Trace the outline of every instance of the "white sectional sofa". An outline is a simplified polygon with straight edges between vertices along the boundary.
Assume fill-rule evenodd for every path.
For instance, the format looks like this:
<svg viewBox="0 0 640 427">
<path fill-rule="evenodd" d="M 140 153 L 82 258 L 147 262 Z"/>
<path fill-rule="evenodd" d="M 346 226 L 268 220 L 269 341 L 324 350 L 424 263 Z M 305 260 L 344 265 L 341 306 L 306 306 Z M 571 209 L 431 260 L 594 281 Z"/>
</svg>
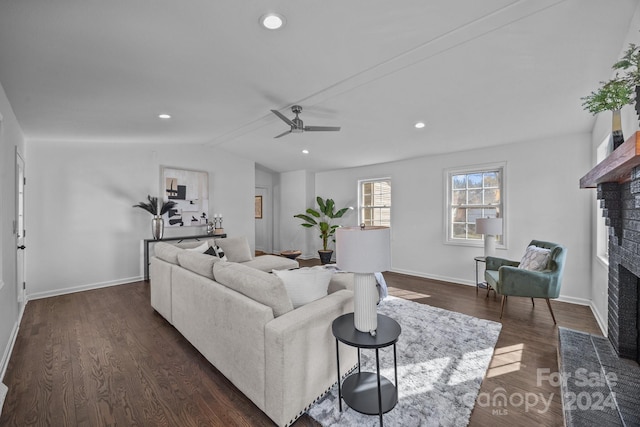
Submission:
<svg viewBox="0 0 640 427">
<path fill-rule="evenodd" d="M 338 316 L 353 311 L 352 281 L 338 274 L 332 279 L 326 296 L 294 309 L 283 283 L 277 276 L 266 272 L 272 269 L 297 268 L 297 262 L 286 258 L 269 255 L 248 259 L 246 253 L 247 244 L 244 238 L 210 240 L 224 249 L 229 261 L 222 261 L 214 256 L 187 250 L 184 246 L 198 246 L 201 242 L 184 244 L 180 247 L 161 242 L 155 244 L 155 254 L 151 259 L 151 305 L 186 338 L 224 375 L 279 426 L 286 426 L 292 423 L 337 381 L 335 340 L 331 330 L 331 323 Z M 357 362 L 356 349 L 340 344 L 341 376 L 345 375 Z"/>
</svg>

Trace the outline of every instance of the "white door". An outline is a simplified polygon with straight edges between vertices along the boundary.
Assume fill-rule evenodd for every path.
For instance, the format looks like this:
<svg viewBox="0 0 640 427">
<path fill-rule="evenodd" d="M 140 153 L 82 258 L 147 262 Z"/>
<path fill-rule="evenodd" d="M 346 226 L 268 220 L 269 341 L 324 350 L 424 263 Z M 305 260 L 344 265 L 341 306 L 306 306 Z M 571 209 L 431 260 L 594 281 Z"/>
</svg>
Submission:
<svg viewBox="0 0 640 427">
<path fill-rule="evenodd" d="M 17 253 L 16 262 L 17 294 L 21 310 L 26 300 L 25 296 L 26 292 L 25 287 L 25 237 L 26 233 L 24 219 L 24 201 L 25 177 L 24 172 L 25 166 L 24 161 L 16 149 L 16 211 L 14 223 L 14 231 L 16 238 Z"/>
</svg>

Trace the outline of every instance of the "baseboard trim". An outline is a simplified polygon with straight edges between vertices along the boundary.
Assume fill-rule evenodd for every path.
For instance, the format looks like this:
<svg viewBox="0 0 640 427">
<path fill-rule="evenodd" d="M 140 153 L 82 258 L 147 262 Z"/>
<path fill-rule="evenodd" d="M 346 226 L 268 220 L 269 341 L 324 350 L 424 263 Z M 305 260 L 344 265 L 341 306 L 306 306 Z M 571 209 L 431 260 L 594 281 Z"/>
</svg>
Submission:
<svg viewBox="0 0 640 427">
<path fill-rule="evenodd" d="M 116 280 L 78 286 L 49 291 L 32 293 L 28 295 L 28 300 L 33 300 L 58 296 L 72 293 L 85 291 L 127 284 L 144 280 L 141 275 L 136 277 L 126 278 Z"/>
<path fill-rule="evenodd" d="M 469 286 L 477 286 L 473 281 L 465 280 L 459 278 L 455 278 L 451 277 L 427 274 L 410 270 L 398 269 L 392 269 L 391 272 L 424 278 L 429 279 L 452 283 L 453 284 L 461 284 Z"/>
<path fill-rule="evenodd" d="M 593 302 L 592 300 L 589 306 L 594 316 L 603 335 L 603 336 L 607 337 L 608 335 L 608 324 L 607 319 L 603 318 L 603 317 Z"/>
<path fill-rule="evenodd" d="M 17 319 L 12 330 L 9 341 L 5 349 L 4 353 L 0 362 L 0 382 L 3 381 L 7 370 L 9 361 L 17 338 L 19 329 L 26 305 L 28 302 L 27 300 L 22 306 Z"/>
<path fill-rule="evenodd" d="M 591 300 L 582 298 L 571 297 L 569 296 L 560 295 L 556 300 L 562 302 L 585 306 L 590 306 L 591 304 Z"/>
</svg>

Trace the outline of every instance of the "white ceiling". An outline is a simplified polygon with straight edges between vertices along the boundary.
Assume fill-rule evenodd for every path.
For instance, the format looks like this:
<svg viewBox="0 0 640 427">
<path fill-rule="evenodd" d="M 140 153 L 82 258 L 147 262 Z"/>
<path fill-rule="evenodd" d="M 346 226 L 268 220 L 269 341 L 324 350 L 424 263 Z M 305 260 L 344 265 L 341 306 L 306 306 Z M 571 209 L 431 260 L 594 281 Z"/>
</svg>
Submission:
<svg viewBox="0 0 640 427">
<path fill-rule="evenodd" d="M 0 2 L 0 79 L 27 140 L 99 142 L 204 144 L 236 153 L 275 171 L 337 169 L 591 130 L 593 118 L 582 110 L 580 99 L 612 74 L 610 66 L 620 54 L 638 0 L 340 0 L 188 0 L 4 0 Z M 288 127 L 268 110 L 276 108 L 290 118 L 292 104 L 302 104 L 305 125 L 342 126 L 342 131 L 293 134 L 273 139 Z M 287 17 L 285 28 L 271 32 L 258 25 L 260 15 L 273 10 Z M 156 118 L 160 112 L 172 113 L 172 120 Z M 418 131 L 412 125 L 423 120 L 428 126 Z"/>
</svg>

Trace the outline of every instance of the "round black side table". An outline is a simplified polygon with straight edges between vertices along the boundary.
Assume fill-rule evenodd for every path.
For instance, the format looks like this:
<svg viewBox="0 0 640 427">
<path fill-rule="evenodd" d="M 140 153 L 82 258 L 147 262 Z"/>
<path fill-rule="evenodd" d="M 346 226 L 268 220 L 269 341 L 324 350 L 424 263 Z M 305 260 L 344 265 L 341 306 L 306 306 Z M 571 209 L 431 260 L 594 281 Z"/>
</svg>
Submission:
<svg viewBox="0 0 640 427">
<path fill-rule="evenodd" d="M 353 312 L 340 316 L 332 322 L 332 331 L 336 341 L 336 349 L 338 380 L 338 398 L 340 411 L 342 411 L 342 398 L 347 405 L 358 412 L 370 415 L 379 414 L 380 426 L 383 426 L 383 414 L 391 410 L 396 405 L 398 398 L 397 385 L 398 387 L 397 372 L 396 343 L 401 332 L 401 327 L 395 320 L 387 316 L 378 314 L 376 336 L 355 329 Z M 358 372 L 349 375 L 341 385 L 340 376 L 339 347 L 338 341 L 350 346 L 358 348 Z M 379 349 L 393 345 L 395 385 L 388 379 L 380 375 Z M 375 349 L 376 355 L 376 373 L 360 371 L 360 352 L 362 348 L 369 349 Z"/>
</svg>

